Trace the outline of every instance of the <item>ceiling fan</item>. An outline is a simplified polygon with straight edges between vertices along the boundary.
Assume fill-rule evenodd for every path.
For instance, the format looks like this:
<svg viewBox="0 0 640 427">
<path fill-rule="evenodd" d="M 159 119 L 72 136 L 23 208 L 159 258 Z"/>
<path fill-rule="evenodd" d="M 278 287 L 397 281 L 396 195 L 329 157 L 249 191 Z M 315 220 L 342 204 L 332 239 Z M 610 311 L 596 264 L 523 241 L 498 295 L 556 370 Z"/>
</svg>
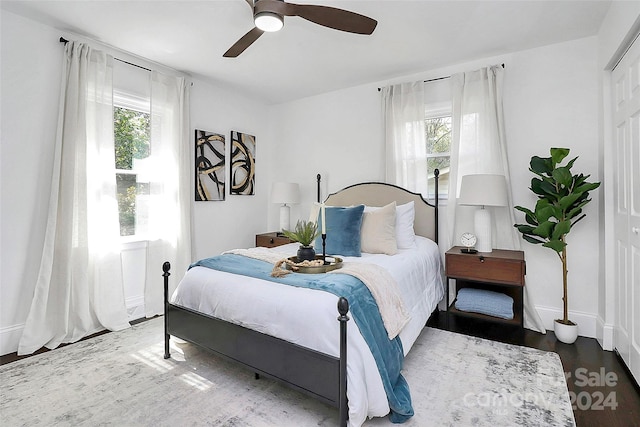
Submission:
<svg viewBox="0 0 640 427">
<path fill-rule="evenodd" d="M 223 57 L 237 57 L 261 36 L 265 32 L 272 32 L 280 30 L 284 24 L 284 16 L 297 16 L 320 25 L 334 29 L 352 33 L 367 35 L 372 34 L 377 24 L 376 20 L 347 10 L 326 6 L 288 3 L 283 0 L 245 0 L 253 10 L 255 27 L 238 40 L 233 46 L 224 53 Z"/>
</svg>

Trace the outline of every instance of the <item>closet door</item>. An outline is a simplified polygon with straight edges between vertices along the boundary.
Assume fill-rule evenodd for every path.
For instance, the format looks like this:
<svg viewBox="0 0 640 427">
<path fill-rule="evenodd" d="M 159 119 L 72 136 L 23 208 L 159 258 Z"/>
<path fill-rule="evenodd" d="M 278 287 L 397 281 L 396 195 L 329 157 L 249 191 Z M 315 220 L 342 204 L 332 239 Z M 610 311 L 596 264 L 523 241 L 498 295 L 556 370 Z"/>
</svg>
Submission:
<svg viewBox="0 0 640 427">
<path fill-rule="evenodd" d="M 640 40 L 636 40 L 612 72 L 614 141 L 614 216 L 616 279 L 616 327 L 614 337 L 614 345 L 636 379 L 640 382 Z"/>
</svg>

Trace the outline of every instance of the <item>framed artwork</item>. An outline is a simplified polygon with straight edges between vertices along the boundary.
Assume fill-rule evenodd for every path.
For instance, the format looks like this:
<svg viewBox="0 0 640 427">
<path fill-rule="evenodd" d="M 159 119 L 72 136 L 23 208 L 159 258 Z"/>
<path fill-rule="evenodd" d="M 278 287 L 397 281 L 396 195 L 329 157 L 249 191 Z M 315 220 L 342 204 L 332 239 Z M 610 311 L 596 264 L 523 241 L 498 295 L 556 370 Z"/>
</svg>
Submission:
<svg viewBox="0 0 640 427">
<path fill-rule="evenodd" d="M 220 201 L 225 200 L 225 181 L 226 173 L 225 150 L 225 136 L 220 134 L 215 133 L 202 130 L 195 130 L 195 201 Z"/>
<path fill-rule="evenodd" d="M 230 180 L 230 194 L 243 195 L 255 195 L 255 160 L 256 140 L 255 136 L 234 131 L 231 131 L 231 150 L 230 161 L 231 165 Z"/>
</svg>

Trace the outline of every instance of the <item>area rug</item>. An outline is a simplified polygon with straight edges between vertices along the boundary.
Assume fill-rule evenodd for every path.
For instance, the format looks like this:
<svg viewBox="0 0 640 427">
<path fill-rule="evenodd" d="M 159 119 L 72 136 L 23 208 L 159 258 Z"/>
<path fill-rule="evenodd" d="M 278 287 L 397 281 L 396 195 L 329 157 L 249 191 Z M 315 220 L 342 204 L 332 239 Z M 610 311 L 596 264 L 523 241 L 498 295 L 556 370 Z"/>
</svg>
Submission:
<svg viewBox="0 0 640 427">
<path fill-rule="evenodd" d="M 338 417 L 337 410 L 266 378 L 255 380 L 253 373 L 180 340 L 172 339 L 172 359 L 163 360 L 163 321 L 159 318 L 138 324 L 127 330 L 103 335 L 49 352 L 0 366 L 0 424 L 4 426 L 280 426 L 336 426 Z M 475 338 L 426 327 L 405 360 L 404 375 L 410 385 L 415 414 L 405 426 L 575 426 L 562 366 L 557 354 Z M 392 426 L 386 417 L 366 421 L 365 426 Z"/>
</svg>

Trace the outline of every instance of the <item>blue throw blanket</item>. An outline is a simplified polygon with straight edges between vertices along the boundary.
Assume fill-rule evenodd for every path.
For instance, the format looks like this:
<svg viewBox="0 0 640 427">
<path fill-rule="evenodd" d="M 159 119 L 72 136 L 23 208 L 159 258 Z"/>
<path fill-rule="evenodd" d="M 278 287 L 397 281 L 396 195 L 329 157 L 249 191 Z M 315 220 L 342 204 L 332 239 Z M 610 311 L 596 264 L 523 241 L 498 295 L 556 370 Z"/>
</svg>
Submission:
<svg viewBox="0 0 640 427">
<path fill-rule="evenodd" d="M 280 278 L 271 277 L 272 265 L 264 261 L 233 254 L 226 254 L 194 262 L 190 267 L 201 266 L 217 270 L 261 279 L 294 286 L 325 291 L 348 299 L 350 312 L 373 355 L 380 373 L 391 411 L 390 420 L 394 423 L 403 423 L 414 414 L 408 385 L 401 373 L 404 358 L 402 344 L 399 337 L 389 340 L 377 305 L 368 288 L 358 279 L 352 276 L 343 274 L 307 274 L 293 273 Z"/>
</svg>

